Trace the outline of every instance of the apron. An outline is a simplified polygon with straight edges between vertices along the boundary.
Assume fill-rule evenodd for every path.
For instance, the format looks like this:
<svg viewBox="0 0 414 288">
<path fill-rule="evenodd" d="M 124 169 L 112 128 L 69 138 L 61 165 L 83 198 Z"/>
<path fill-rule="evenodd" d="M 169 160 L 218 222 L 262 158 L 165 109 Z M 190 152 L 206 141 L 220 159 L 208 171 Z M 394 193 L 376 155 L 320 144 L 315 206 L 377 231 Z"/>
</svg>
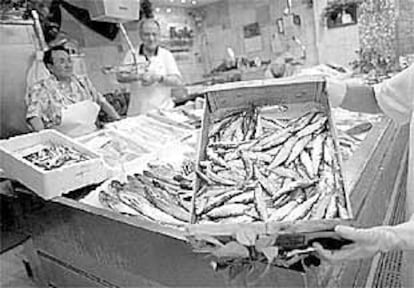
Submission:
<svg viewBox="0 0 414 288">
<path fill-rule="evenodd" d="M 69 105 L 62 109 L 62 115 L 61 124 L 53 128 L 57 130 L 68 136 L 72 137 L 76 137 L 90 133 L 97 129 L 95 124 L 100 108 L 98 104 L 90 100 L 86 100 Z"/>
<path fill-rule="evenodd" d="M 159 109 L 170 109 L 174 107 L 174 103 L 171 97 L 171 87 L 164 86 L 157 83 L 150 86 L 142 86 L 141 81 L 137 81 L 130 84 L 130 91 L 131 95 L 128 109 L 127 116 L 134 116 L 147 113 L 152 110 Z M 146 71 L 164 75 L 165 75 L 167 71 L 165 66 L 159 58 L 151 58 L 151 61 Z"/>
<path fill-rule="evenodd" d="M 171 98 L 171 87 L 156 86 L 152 86 L 144 87 L 137 83 L 131 84 L 130 93 L 131 91 L 130 101 L 127 113 L 127 116 L 134 116 L 147 113 L 152 110 L 159 109 L 170 109 L 174 107 L 174 104 Z"/>
</svg>

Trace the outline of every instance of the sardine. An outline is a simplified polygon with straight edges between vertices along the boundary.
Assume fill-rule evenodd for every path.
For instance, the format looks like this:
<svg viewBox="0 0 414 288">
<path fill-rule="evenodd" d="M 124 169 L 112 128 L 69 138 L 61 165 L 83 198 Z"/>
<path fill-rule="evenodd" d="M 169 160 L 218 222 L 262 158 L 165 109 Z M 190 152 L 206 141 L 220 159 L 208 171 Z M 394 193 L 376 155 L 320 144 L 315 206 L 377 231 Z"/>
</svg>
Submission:
<svg viewBox="0 0 414 288">
<path fill-rule="evenodd" d="M 337 205 L 338 213 L 340 218 L 343 219 L 348 219 L 350 218 L 347 209 L 338 202 Z"/>
<path fill-rule="evenodd" d="M 234 120 L 234 117 L 227 117 L 216 123 L 215 122 L 212 126 L 211 124 L 211 128 L 208 134 L 208 137 L 211 138 L 215 136 L 219 133 Z"/>
<path fill-rule="evenodd" d="M 203 181 L 207 183 L 207 185 L 213 185 L 214 183 L 209 177 L 199 170 L 195 170 L 195 172 L 199 178 L 203 180 Z"/>
<path fill-rule="evenodd" d="M 180 206 L 176 200 L 166 194 L 160 189 L 153 187 L 145 187 L 146 192 L 146 198 L 156 207 L 163 211 L 179 220 L 186 222 L 190 221 L 190 213 Z"/>
<path fill-rule="evenodd" d="M 279 131 L 275 133 L 271 134 L 267 137 L 258 142 L 253 148 L 252 146 L 252 151 L 258 152 L 267 150 L 271 148 L 282 144 L 288 140 L 292 134 L 291 135 L 291 130 L 290 128 L 286 128 L 284 129 Z"/>
<path fill-rule="evenodd" d="M 319 171 L 319 167 L 322 161 L 323 155 L 323 144 L 325 140 L 325 136 L 324 134 L 320 134 L 313 140 L 312 147 L 311 155 L 313 166 L 312 164 L 312 169 L 314 173 L 314 174 L 318 175 Z"/>
<path fill-rule="evenodd" d="M 246 178 L 244 179 L 248 180 L 253 179 L 254 175 L 254 165 L 252 160 L 247 157 L 245 152 L 241 152 L 241 158 L 243 162 L 244 165 L 244 169 L 246 173 Z"/>
<path fill-rule="evenodd" d="M 333 163 L 334 159 L 335 152 L 334 147 L 333 140 L 332 138 L 328 136 L 324 144 L 324 161 L 327 163 Z"/>
<path fill-rule="evenodd" d="M 254 191 L 255 201 L 255 207 L 260 217 L 263 221 L 267 221 L 268 217 L 267 209 L 266 204 L 264 193 L 260 184 L 258 184 L 255 189 Z"/>
<path fill-rule="evenodd" d="M 205 175 L 213 182 L 214 182 L 221 185 L 232 186 L 234 186 L 238 183 L 236 182 L 231 180 L 225 179 L 219 176 L 211 170 L 211 167 L 207 167 L 205 171 L 206 173 Z"/>
<path fill-rule="evenodd" d="M 240 157 L 240 152 L 239 150 L 235 150 L 230 152 L 224 155 L 224 160 L 227 162 L 225 163 L 232 161 L 240 159 L 241 155 Z"/>
<path fill-rule="evenodd" d="M 283 145 L 279 145 L 277 146 L 276 146 L 264 152 L 267 154 L 271 156 L 272 158 L 272 162 L 274 158 L 279 154 L 283 147 Z"/>
<path fill-rule="evenodd" d="M 207 159 L 210 160 L 211 160 L 211 162 L 217 165 L 219 165 L 227 168 L 227 164 L 225 160 L 218 155 L 212 148 L 207 147 L 206 151 Z"/>
<path fill-rule="evenodd" d="M 118 196 L 111 195 L 111 194 L 104 191 L 100 191 L 99 194 L 98 198 L 100 203 L 104 206 L 110 209 L 119 213 L 132 215 L 136 215 L 139 214 L 136 210 L 131 208 L 119 200 Z"/>
<path fill-rule="evenodd" d="M 271 173 L 280 177 L 291 178 L 289 179 L 297 180 L 301 178 L 299 174 L 294 170 L 290 168 L 288 168 L 281 166 L 277 166 L 279 167 L 276 167 L 271 170 L 269 170 Z"/>
<path fill-rule="evenodd" d="M 309 112 L 297 118 L 295 118 L 289 121 L 287 126 L 290 127 L 291 127 L 293 133 L 294 132 L 301 131 L 307 127 L 308 125 L 315 116 L 316 118 L 317 113 L 313 112 Z"/>
<path fill-rule="evenodd" d="M 330 201 L 326 210 L 325 219 L 332 219 L 337 218 L 338 213 L 337 206 L 337 199 L 336 195 L 332 195 Z"/>
<path fill-rule="evenodd" d="M 274 194 L 273 193 L 272 199 L 274 200 L 278 199 L 281 195 L 289 193 L 297 189 L 302 188 L 306 188 L 313 185 L 318 181 L 316 180 L 308 181 L 301 179 L 303 180 L 299 180 L 291 182 L 286 185 L 285 185 Z"/>
<path fill-rule="evenodd" d="M 250 209 L 250 207 L 246 205 L 242 204 L 227 204 L 215 208 L 211 210 L 206 214 L 209 218 L 213 219 L 226 218 L 244 215 L 246 211 Z"/>
<path fill-rule="evenodd" d="M 153 206 L 145 197 L 141 197 L 140 195 L 126 191 L 122 191 L 119 193 L 119 197 L 122 202 L 134 209 L 135 209 L 142 214 L 158 222 L 170 224 L 177 225 L 181 226 L 187 223 L 179 220 L 168 214 Z"/>
<path fill-rule="evenodd" d="M 320 198 L 317 203 L 316 203 L 312 209 L 311 215 L 310 218 L 311 219 L 319 220 L 324 218 L 328 206 L 331 201 L 331 198 L 332 194 L 322 194 Z"/>
<path fill-rule="evenodd" d="M 273 157 L 268 154 L 269 153 L 256 152 L 252 152 L 244 151 L 243 154 L 248 158 L 254 161 L 261 161 L 268 164 L 269 163 L 273 160 Z"/>
<path fill-rule="evenodd" d="M 315 195 L 311 197 L 299 205 L 290 212 L 283 220 L 286 221 L 294 221 L 299 220 L 305 217 L 309 212 L 312 208 L 314 204 L 318 201 L 320 195 L 319 194 L 315 194 Z"/>
<path fill-rule="evenodd" d="M 274 201 L 273 206 L 275 208 L 279 208 L 283 206 L 288 202 L 290 201 L 290 196 L 286 194 L 285 194 L 281 196 Z"/>
<path fill-rule="evenodd" d="M 167 178 L 166 176 L 154 173 L 153 171 L 145 170 L 144 169 L 143 174 L 144 176 L 148 178 L 152 178 L 167 184 L 180 187 L 180 183 L 172 179 L 173 175 L 171 178 Z M 175 173 L 174 175 L 176 175 Z"/>
<path fill-rule="evenodd" d="M 251 223 L 255 221 L 255 218 L 252 217 L 248 215 L 241 215 L 239 216 L 233 216 L 231 217 L 218 219 L 216 222 L 222 224 L 232 224 L 247 223 Z"/>
<path fill-rule="evenodd" d="M 244 170 L 244 164 L 241 158 L 239 159 L 237 159 L 229 161 L 227 163 L 230 168 L 236 170 Z"/>
<path fill-rule="evenodd" d="M 228 125 L 224 127 L 220 130 L 220 134 L 219 141 L 225 141 L 227 142 L 232 141 L 236 141 L 236 139 L 234 139 L 235 134 L 237 129 L 239 129 L 241 135 L 241 127 L 240 127 L 243 120 L 243 118 L 238 115 L 236 118 L 235 116 Z M 243 140 L 241 139 L 237 139 L 237 141 Z"/>
<path fill-rule="evenodd" d="M 310 181 L 312 180 L 311 175 L 308 174 L 306 169 L 304 165 L 300 162 L 299 158 L 297 158 L 294 162 L 293 164 L 296 169 L 296 171 L 300 176 L 301 178 L 305 180 Z"/>
<path fill-rule="evenodd" d="M 325 117 L 322 117 L 317 121 L 316 122 L 309 125 L 302 129 L 303 130 L 298 131 L 296 135 L 299 137 L 303 137 L 307 135 L 310 135 L 318 131 L 322 131 L 320 130 L 323 129 L 327 121 L 327 117 L 323 116 Z"/>
<path fill-rule="evenodd" d="M 244 170 L 228 169 L 217 172 L 216 174 L 223 179 L 229 180 L 231 181 L 235 181 L 238 183 L 244 181 L 245 177 L 246 179 L 246 174 Z"/>
<path fill-rule="evenodd" d="M 259 181 L 259 182 L 264 189 L 268 195 L 272 197 L 275 192 L 277 187 L 274 187 L 270 181 L 257 169 L 256 172 L 256 177 Z"/>
<path fill-rule="evenodd" d="M 244 140 L 248 140 L 253 139 L 256 133 L 256 128 L 258 120 L 258 109 L 257 109 L 253 107 L 250 111 L 250 122 L 246 133 L 245 134 Z"/>
<path fill-rule="evenodd" d="M 197 198 L 205 197 L 206 198 L 210 198 L 218 196 L 235 189 L 233 187 L 213 186 L 209 186 L 205 185 L 202 189 L 201 188 L 197 194 Z"/>
<path fill-rule="evenodd" d="M 312 135 L 306 135 L 298 140 L 293 147 L 291 152 L 287 160 L 286 159 L 286 164 L 288 164 L 292 162 L 297 159 L 297 158 L 304 149 L 308 143 L 312 140 Z"/>
<path fill-rule="evenodd" d="M 293 209 L 299 205 L 299 203 L 298 202 L 293 200 L 289 202 L 283 206 L 277 209 L 272 211 L 271 215 L 269 216 L 268 221 L 279 221 L 286 217 Z"/>
<path fill-rule="evenodd" d="M 282 164 L 287 160 L 293 148 L 297 141 L 297 137 L 293 136 L 294 137 L 289 138 L 280 151 L 276 156 L 272 162 L 270 164 L 268 168 L 270 170 L 281 165 Z"/>
<path fill-rule="evenodd" d="M 276 129 L 278 130 L 286 128 L 287 124 L 283 122 L 276 119 L 264 116 L 260 116 L 260 118 L 264 121 L 262 122 L 268 124 L 266 125 L 271 125 L 270 129 Z"/>
<path fill-rule="evenodd" d="M 208 213 L 208 212 L 217 207 L 221 206 L 228 201 L 234 197 L 243 193 L 243 191 L 241 190 L 233 189 L 235 190 L 231 190 L 218 196 L 213 198 L 210 198 L 207 204 L 201 212 L 200 210 L 200 215 Z"/>
<path fill-rule="evenodd" d="M 308 152 L 304 150 L 305 151 L 302 151 L 299 158 L 300 158 L 300 162 L 302 163 L 305 168 L 308 175 L 312 178 L 316 176 L 316 174 L 313 170 L 313 163 L 311 158 Z"/>
<path fill-rule="evenodd" d="M 240 143 L 236 142 L 211 142 L 213 143 L 209 143 L 208 146 L 209 147 L 213 149 L 217 149 L 221 148 L 226 150 L 229 149 L 235 149 L 239 147 Z"/>
<path fill-rule="evenodd" d="M 253 203 L 254 199 L 254 190 L 248 190 L 250 191 L 246 191 L 241 194 L 234 197 L 227 201 L 229 202 L 226 203 L 232 204 L 230 203 L 246 204 Z"/>
<path fill-rule="evenodd" d="M 245 118 L 242 116 L 239 118 L 242 120 L 238 121 L 235 121 L 234 126 L 233 124 L 234 129 L 234 133 L 232 134 L 231 141 L 235 141 L 239 142 L 244 140 L 244 134 L 242 125 Z"/>
</svg>

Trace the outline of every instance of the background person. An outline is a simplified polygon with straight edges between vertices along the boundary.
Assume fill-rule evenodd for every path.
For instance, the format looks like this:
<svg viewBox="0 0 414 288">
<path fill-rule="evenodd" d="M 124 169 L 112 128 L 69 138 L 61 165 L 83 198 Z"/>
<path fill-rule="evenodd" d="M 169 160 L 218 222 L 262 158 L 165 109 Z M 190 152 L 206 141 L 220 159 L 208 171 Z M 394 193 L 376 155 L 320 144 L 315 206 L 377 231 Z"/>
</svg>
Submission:
<svg viewBox="0 0 414 288">
<path fill-rule="evenodd" d="M 397 249 L 404 250 L 404 262 L 401 266 L 403 270 L 403 287 L 414 287 L 414 180 L 414 64 L 410 67 L 391 78 L 373 87 L 367 86 L 353 82 L 341 82 L 334 80 L 328 80 L 327 91 L 331 99 L 333 106 L 340 106 L 348 110 L 372 113 L 383 112 L 400 124 L 410 124 L 410 132 L 408 172 L 406 198 L 406 209 L 407 223 L 391 226 L 381 226 L 364 229 L 357 229 L 345 226 L 337 226 L 336 231 L 342 237 L 354 241 L 354 243 L 346 246 L 339 250 L 331 251 L 323 249 L 321 245 L 315 243 L 315 247 L 322 258 L 331 262 L 337 262 L 371 257 L 380 252 L 386 252 Z"/>
<path fill-rule="evenodd" d="M 47 128 L 54 128 L 70 136 L 79 136 L 96 130 L 95 122 L 100 109 L 101 109 L 113 120 L 118 120 L 120 117 L 114 109 L 94 87 L 89 79 L 84 76 L 82 77 L 73 75 L 73 64 L 67 50 L 62 46 L 56 46 L 45 52 L 44 58 L 44 62 L 50 73 L 49 77 L 40 81 L 29 87 L 26 97 L 26 105 L 27 107 L 26 118 L 29 125 L 33 131 L 38 131 Z"/>
<path fill-rule="evenodd" d="M 182 77 L 172 53 L 159 45 L 160 35 L 160 25 L 154 18 L 149 18 L 141 21 L 139 25 L 139 34 L 142 44 L 137 47 L 136 51 L 137 53 L 136 58 L 138 63 L 147 65 L 145 71 L 137 73 L 130 69 L 125 69 L 117 74 L 117 80 L 122 83 L 130 83 L 131 97 L 128 110 L 128 116 L 132 116 L 142 114 L 154 109 L 168 109 L 173 107 L 174 105 L 171 95 L 171 87 L 183 85 Z M 132 51 L 128 51 L 122 63 L 126 67 L 133 67 L 134 60 Z"/>
</svg>

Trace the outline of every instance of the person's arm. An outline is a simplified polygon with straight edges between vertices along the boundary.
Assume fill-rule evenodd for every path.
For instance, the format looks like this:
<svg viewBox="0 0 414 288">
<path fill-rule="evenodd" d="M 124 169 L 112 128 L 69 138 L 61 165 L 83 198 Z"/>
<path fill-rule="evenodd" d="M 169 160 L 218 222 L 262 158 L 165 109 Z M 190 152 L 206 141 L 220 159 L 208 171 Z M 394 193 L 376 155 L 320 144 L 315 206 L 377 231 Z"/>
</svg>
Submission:
<svg viewBox="0 0 414 288">
<path fill-rule="evenodd" d="M 167 86 L 174 87 L 183 85 L 183 82 L 181 76 L 176 74 L 168 74 L 164 75 L 152 72 L 147 72 L 143 74 L 141 78 L 143 87 L 144 86 L 150 86 L 156 83 L 158 83 L 164 86 Z"/>
<path fill-rule="evenodd" d="M 135 73 L 124 71 L 120 71 L 116 73 L 116 77 L 118 82 L 121 83 L 129 83 L 140 80 L 140 76 Z"/>
<path fill-rule="evenodd" d="M 331 263 L 335 263 L 372 257 L 379 252 L 388 252 L 394 250 L 414 250 L 414 214 L 408 222 L 394 226 L 379 226 L 371 228 L 362 229 L 358 229 L 346 226 L 338 226 L 334 229 L 340 237 L 353 241 L 353 243 L 345 246 L 338 250 L 329 250 L 325 249 L 318 243 L 312 244 L 321 258 Z"/>
<path fill-rule="evenodd" d="M 97 90 L 88 77 L 82 77 L 84 78 L 79 78 L 80 84 L 84 83 L 82 86 L 88 91 L 92 101 L 95 101 L 108 116 L 111 120 L 119 120 L 120 118 L 119 114 L 116 111 L 113 107 L 105 98 L 101 93 L 97 91 Z"/>
<path fill-rule="evenodd" d="M 382 112 L 378 104 L 375 93 L 374 88 L 360 83 L 354 82 L 346 83 L 347 87 L 347 91 L 345 95 L 344 99 L 341 105 L 342 108 L 352 111 L 356 111 L 368 113 L 380 113 Z"/>
<path fill-rule="evenodd" d="M 327 79 L 327 90 L 332 106 L 339 106 L 352 111 L 372 113 L 377 113 L 382 112 L 393 119 L 400 124 L 407 123 L 410 119 L 413 108 L 411 104 L 413 100 L 414 80 L 414 65 L 411 65 L 410 67 L 389 79 L 372 87 L 353 80 L 344 81 L 346 80 Z"/>
<path fill-rule="evenodd" d="M 120 120 L 121 118 L 119 115 L 110 103 L 103 97 L 101 97 L 99 101 L 101 108 L 108 116 L 112 121 Z"/>
<path fill-rule="evenodd" d="M 376 98 L 374 88 L 368 85 L 358 82 L 354 80 L 347 80 L 327 79 L 327 92 L 329 95 L 332 105 L 335 107 L 339 106 L 345 109 L 352 111 L 364 112 L 369 113 L 380 113 L 381 111 Z"/>
<path fill-rule="evenodd" d="M 27 121 L 31 129 L 36 132 L 39 131 L 43 130 L 45 128 L 43 123 L 40 118 L 35 116 L 36 117 L 32 117 L 29 119 Z"/>
<path fill-rule="evenodd" d="M 47 98 L 47 92 L 44 88 L 45 86 L 38 83 L 31 86 L 28 90 L 25 96 L 26 112 L 26 121 L 29 127 L 33 131 L 39 131 L 45 129 L 46 127 L 42 120 L 41 116 L 44 112 L 42 106 L 48 103 Z"/>
</svg>

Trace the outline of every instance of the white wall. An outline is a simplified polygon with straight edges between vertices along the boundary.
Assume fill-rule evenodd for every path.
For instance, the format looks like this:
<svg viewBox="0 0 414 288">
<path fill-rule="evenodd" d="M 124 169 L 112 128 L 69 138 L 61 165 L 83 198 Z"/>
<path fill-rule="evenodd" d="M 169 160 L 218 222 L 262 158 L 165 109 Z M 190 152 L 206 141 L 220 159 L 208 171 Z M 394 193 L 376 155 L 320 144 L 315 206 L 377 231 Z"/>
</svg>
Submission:
<svg viewBox="0 0 414 288">
<path fill-rule="evenodd" d="M 319 0 L 317 1 L 313 1 L 314 5 L 314 14 L 316 26 L 315 35 L 318 54 L 318 59 L 319 63 L 334 63 L 349 67 L 349 63 L 353 60 L 357 58 L 356 52 L 359 48 L 360 43 L 359 38 L 359 25 L 353 25 L 328 29 L 322 15 L 327 2 L 327 0 Z"/>
</svg>

